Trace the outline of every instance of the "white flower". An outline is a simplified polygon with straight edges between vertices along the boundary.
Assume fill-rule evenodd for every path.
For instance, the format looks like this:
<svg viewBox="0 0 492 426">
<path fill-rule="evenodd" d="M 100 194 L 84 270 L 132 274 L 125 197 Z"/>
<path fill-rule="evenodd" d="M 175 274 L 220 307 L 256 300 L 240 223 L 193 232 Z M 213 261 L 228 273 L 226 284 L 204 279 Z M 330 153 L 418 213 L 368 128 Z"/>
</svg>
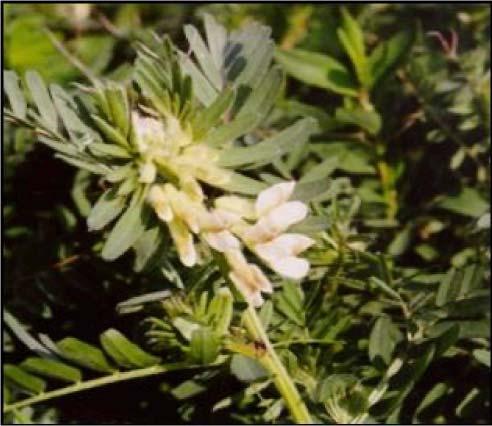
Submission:
<svg viewBox="0 0 492 426">
<path fill-rule="evenodd" d="M 170 149 L 166 149 L 166 131 L 163 122 L 154 118 L 142 116 L 136 111 L 132 111 L 132 123 L 136 139 L 138 149 L 141 154 L 154 154 L 157 149 L 163 153 L 168 154 Z"/>
<path fill-rule="evenodd" d="M 250 304 L 255 307 L 261 306 L 263 302 L 263 298 L 261 292 L 271 293 L 273 290 L 272 284 L 258 266 L 247 262 L 241 250 L 234 249 L 225 252 L 226 259 L 231 267 L 229 277 L 238 289 L 243 295 L 246 301 Z"/>
<path fill-rule="evenodd" d="M 314 240 L 301 234 L 283 234 L 266 243 L 258 244 L 255 247 L 255 251 L 269 266 L 272 269 L 280 275 L 294 279 L 300 279 L 307 275 L 310 266 L 308 260 L 295 257 L 299 254 L 314 244 Z"/>
<path fill-rule="evenodd" d="M 186 266 L 190 267 L 195 265 L 197 261 L 197 254 L 194 246 L 193 239 L 193 235 L 189 231 L 186 225 L 180 219 L 176 217 L 168 223 L 168 227 L 172 238 L 176 246 L 181 262 Z"/>
<path fill-rule="evenodd" d="M 254 252 L 273 270 L 283 277 L 294 279 L 300 279 L 307 275 L 309 268 L 309 262 L 296 256 L 314 244 L 314 240 L 301 234 L 281 234 L 291 226 L 304 220 L 308 212 L 307 206 L 299 201 L 288 201 L 294 190 L 295 181 L 276 184 L 260 193 L 255 204 L 255 212 L 258 219 L 255 224 L 242 230 L 241 237 L 248 246 Z"/>
<path fill-rule="evenodd" d="M 156 180 L 157 170 L 155 164 L 149 161 L 146 162 L 146 163 L 139 167 L 139 181 L 142 183 L 152 183 Z"/>
<path fill-rule="evenodd" d="M 148 201 L 154 209 L 159 218 L 165 222 L 169 222 L 173 219 L 174 215 L 171 206 L 163 188 L 161 185 L 152 185 L 147 196 Z"/>
</svg>

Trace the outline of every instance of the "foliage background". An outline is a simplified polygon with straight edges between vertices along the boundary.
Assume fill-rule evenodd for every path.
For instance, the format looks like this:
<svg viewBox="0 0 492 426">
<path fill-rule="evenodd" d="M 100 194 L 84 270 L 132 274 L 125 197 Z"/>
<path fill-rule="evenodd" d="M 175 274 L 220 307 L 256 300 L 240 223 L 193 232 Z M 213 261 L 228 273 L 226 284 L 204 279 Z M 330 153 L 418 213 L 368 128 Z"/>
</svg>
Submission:
<svg viewBox="0 0 492 426">
<path fill-rule="evenodd" d="M 289 78 L 279 105 L 280 117 L 305 115 L 300 102 L 318 108 L 309 112 L 321 120 L 325 130 L 314 142 L 346 141 L 317 152 L 318 157 L 303 164 L 305 170 L 335 154 L 345 156 L 332 176 L 350 178 L 363 202 L 352 224 L 369 244 L 369 252 L 392 254 L 396 267 L 420 272 L 429 279 L 414 286 L 436 285 L 436 274 L 471 265 L 487 266 L 490 259 L 488 225 L 490 177 L 489 167 L 490 75 L 490 8 L 485 5 L 414 5 L 349 5 L 363 29 L 368 46 L 373 46 L 403 28 L 415 29 L 415 41 L 404 65 L 373 92 L 372 98 L 381 116 L 382 128 L 371 135 L 360 121 L 343 120 L 337 110 L 347 105 L 341 96 L 307 81 Z M 3 134 L 4 304 L 23 324 L 56 340 L 70 334 L 91 342 L 106 328 L 130 329 L 130 318 L 116 315 L 114 305 L 138 293 L 163 289 L 163 277 L 134 274 L 128 257 L 107 265 L 94 251 L 99 236 L 88 233 L 84 218 L 97 190 L 83 174 L 55 159 L 47 148 L 35 143 L 29 132 L 5 125 Z M 186 22 L 200 26 L 200 13 L 206 10 L 231 29 L 255 18 L 272 27 L 274 40 L 284 49 L 300 48 L 333 56 L 349 64 L 335 32 L 341 21 L 339 7 L 330 5 L 232 4 L 118 4 L 97 4 L 74 11 L 69 5 L 39 4 L 3 4 L 4 67 L 22 73 L 36 68 L 48 81 L 64 83 L 85 78 L 53 45 L 42 28 L 47 27 L 95 73 L 117 79 L 126 77 L 134 53 L 130 42 L 147 28 L 168 34 L 184 50 L 186 45 L 181 28 Z M 213 423 L 251 420 L 246 409 L 243 417 L 231 417 L 232 408 L 212 413 L 208 410 L 220 397 L 243 389 L 241 382 L 225 375 L 212 383 L 208 391 L 176 410 L 178 403 L 166 390 L 184 380 L 182 372 L 167 376 L 127 383 L 55 400 L 56 410 L 37 410 L 35 418 L 82 423 L 174 423 L 182 421 Z M 484 307 L 450 320 L 461 322 L 462 344 L 431 365 L 403 404 L 403 421 L 490 423 L 488 367 L 474 356 L 476 350 L 489 348 L 488 301 Z M 4 359 L 16 363 L 29 354 L 27 348 L 4 329 Z M 439 31 L 449 40 L 451 29 L 457 32 L 459 42 L 456 57 L 447 56 L 443 44 L 428 31 Z M 388 171 L 386 182 L 379 182 L 377 166 L 382 161 Z M 367 317 L 371 325 L 378 312 L 367 307 Z M 346 264 L 349 276 L 357 266 Z M 422 405 L 425 395 L 430 395 L 428 407 Z M 371 136 L 380 141 L 372 146 Z M 343 287 L 342 296 L 351 290 Z"/>
</svg>

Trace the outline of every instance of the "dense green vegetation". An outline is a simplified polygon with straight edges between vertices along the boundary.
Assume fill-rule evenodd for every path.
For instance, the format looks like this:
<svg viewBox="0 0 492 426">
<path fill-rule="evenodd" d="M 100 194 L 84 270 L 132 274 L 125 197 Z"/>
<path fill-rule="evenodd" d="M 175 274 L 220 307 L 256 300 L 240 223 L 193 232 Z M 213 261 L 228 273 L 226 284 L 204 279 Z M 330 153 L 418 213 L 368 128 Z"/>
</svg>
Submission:
<svg viewBox="0 0 492 426">
<path fill-rule="evenodd" d="M 3 395 L 4 423 L 293 423 L 419 423 L 490 424 L 490 9 L 489 5 L 429 4 L 285 5 L 273 4 L 5 4 L 4 8 L 3 255 L 4 262 Z M 303 235 L 303 250 L 263 255 L 259 242 L 244 236 L 269 213 L 247 213 L 257 195 L 283 181 L 297 181 L 292 194 L 275 193 L 277 207 L 309 205 L 308 219 L 289 222 L 289 235 Z M 219 229 L 244 248 L 244 260 L 221 247 L 214 230 L 199 221 L 223 207 L 241 212 L 241 223 Z M 274 291 L 259 302 L 237 282 L 258 264 Z M 307 258 L 310 273 L 286 268 L 283 255 L 300 268 Z"/>
</svg>

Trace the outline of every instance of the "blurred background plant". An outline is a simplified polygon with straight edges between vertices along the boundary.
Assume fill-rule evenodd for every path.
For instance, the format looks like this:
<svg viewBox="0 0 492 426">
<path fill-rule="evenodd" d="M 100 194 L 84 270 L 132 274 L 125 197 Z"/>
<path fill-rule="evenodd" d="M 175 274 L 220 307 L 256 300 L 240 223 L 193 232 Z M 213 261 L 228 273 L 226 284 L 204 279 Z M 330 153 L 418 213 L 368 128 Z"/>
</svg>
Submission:
<svg viewBox="0 0 492 426">
<path fill-rule="evenodd" d="M 260 316 L 289 371 L 300 386 L 319 422 L 367 421 L 489 424 L 490 312 L 489 285 L 490 237 L 490 8 L 486 5 L 407 5 L 391 4 L 338 6 L 307 4 L 288 5 L 272 4 L 8 4 L 4 6 L 4 67 L 22 74 L 34 68 L 49 82 L 64 83 L 87 80 L 80 68 L 114 80 L 128 79 L 135 54 L 134 42 L 149 29 L 169 36 L 183 51 L 188 47 L 181 27 L 188 22 L 201 27 L 200 15 L 207 11 L 230 29 L 256 19 L 271 27 L 277 46 L 276 59 L 288 75 L 283 92 L 266 124 L 272 128 L 293 122 L 296 117 L 317 118 L 321 130 L 292 157 L 274 164 L 271 173 L 308 182 L 323 178 L 334 183 L 330 195 L 318 208 L 330 225 L 318 250 L 310 255 L 315 276 L 301 288 L 287 284 L 262 308 Z M 194 298 L 204 287 L 210 291 L 218 279 L 216 271 L 188 271 L 174 264 L 136 274 L 129 255 L 110 265 L 99 258 L 100 240 L 86 231 L 85 219 L 101 188 L 87 175 L 55 159 L 46 147 L 36 143 L 31 130 L 16 129 L 7 123 L 3 128 L 4 204 L 4 306 L 31 332 L 58 340 L 70 335 L 93 344 L 104 331 L 114 327 L 171 362 L 186 348 L 181 336 L 184 320 L 206 324 L 213 316 Z M 177 372 L 141 381 L 113 384 L 110 392 L 102 388 L 9 412 L 7 422 L 175 423 L 180 422 L 288 422 L 282 402 L 270 388 L 271 380 L 260 365 L 236 354 L 228 365 L 234 376 L 223 375 L 224 367 L 203 372 Z M 4 360 L 18 364 L 30 355 L 11 320 L 4 330 Z M 143 305 L 138 301 L 120 304 L 131 297 L 182 286 L 183 282 L 197 290 L 186 297 Z M 160 322 L 143 318 L 168 318 Z"/>
</svg>

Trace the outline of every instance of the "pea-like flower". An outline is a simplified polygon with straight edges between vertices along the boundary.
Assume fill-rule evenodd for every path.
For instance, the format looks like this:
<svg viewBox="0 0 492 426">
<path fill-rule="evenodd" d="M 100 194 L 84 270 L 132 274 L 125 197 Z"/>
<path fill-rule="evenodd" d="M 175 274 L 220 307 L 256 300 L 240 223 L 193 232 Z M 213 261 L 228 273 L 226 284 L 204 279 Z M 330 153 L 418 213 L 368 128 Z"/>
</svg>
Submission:
<svg viewBox="0 0 492 426">
<path fill-rule="evenodd" d="M 307 206 L 299 201 L 288 201 L 295 189 L 295 182 L 283 182 L 266 189 L 259 194 L 255 204 L 255 212 L 258 219 L 256 223 L 243 230 L 241 237 L 247 246 L 254 252 L 273 270 L 283 277 L 294 279 L 300 279 L 306 276 L 309 270 L 309 262 L 297 256 L 311 246 L 315 241 L 303 234 L 289 233 L 283 233 L 291 226 L 304 220 L 308 212 Z"/>
</svg>

